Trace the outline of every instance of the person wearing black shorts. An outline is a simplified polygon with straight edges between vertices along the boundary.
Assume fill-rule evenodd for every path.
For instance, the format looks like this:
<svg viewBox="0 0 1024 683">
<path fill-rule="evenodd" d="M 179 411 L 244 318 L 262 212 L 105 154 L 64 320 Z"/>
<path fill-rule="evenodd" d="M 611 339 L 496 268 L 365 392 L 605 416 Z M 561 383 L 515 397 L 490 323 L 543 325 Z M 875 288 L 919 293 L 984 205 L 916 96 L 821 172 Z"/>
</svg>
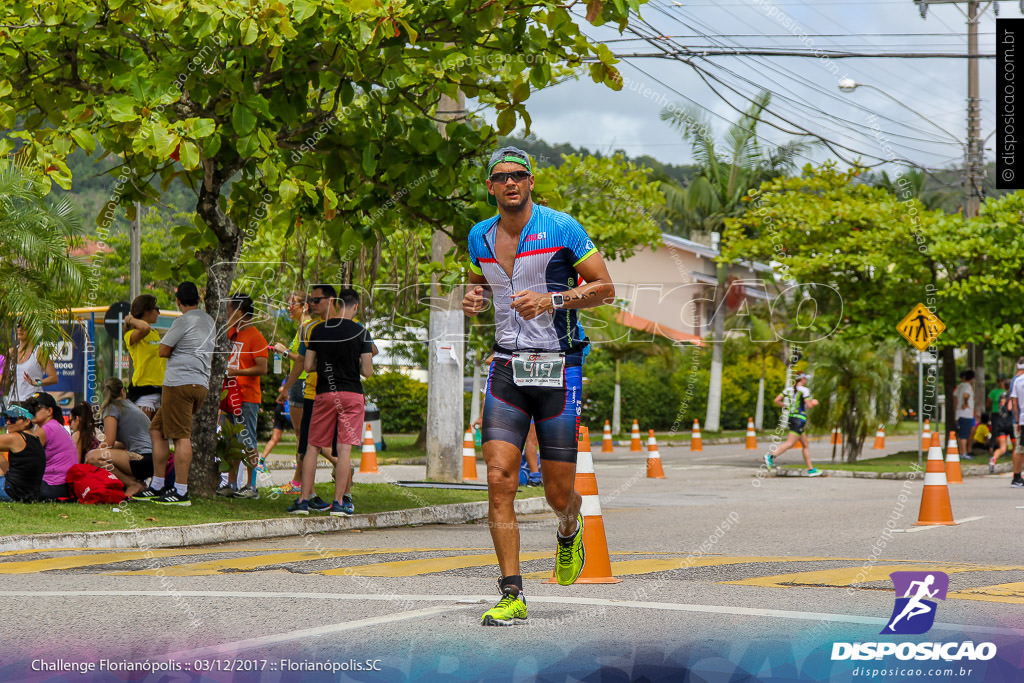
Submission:
<svg viewBox="0 0 1024 683">
<path fill-rule="evenodd" d="M 807 409 L 817 405 L 818 401 L 812 398 L 807 385 L 807 375 L 801 372 L 796 374 L 793 387 L 786 390 L 774 398 L 774 403 L 785 410 L 789 431 L 787 440 L 764 455 L 764 461 L 769 470 L 774 469 L 775 464 L 774 458 L 799 443 L 805 463 L 808 469 L 807 476 L 812 477 L 821 476 L 821 472 L 813 466 L 810 455 L 808 439 L 804 433 L 807 419 Z"/>
<path fill-rule="evenodd" d="M 495 321 L 495 357 L 491 363 L 482 418 L 483 455 L 488 469 L 489 525 L 499 565 L 501 601 L 482 616 L 482 625 L 508 625 L 527 618 L 520 568 L 520 536 L 513 504 L 518 487 L 521 454 L 532 420 L 536 426 L 546 499 L 558 516 L 555 576 L 561 586 L 575 583 L 585 563 L 580 495 L 574 490 L 578 431 L 582 402 L 582 363 L 588 342 L 577 319 L 577 310 L 613 302 L 614 288 L 603 259 L 581 225 L 572 216 L 532 203 L 533 174 L 527 153 L 509 146 L 494 153 L 488 165 L 487 186 L 491 203 L 498 207 L 498 215 L 476 224 L 469 234 L 470 277 L 462 308 L 467 316 L 475 316 L 493 302 Z"/>
</svg>

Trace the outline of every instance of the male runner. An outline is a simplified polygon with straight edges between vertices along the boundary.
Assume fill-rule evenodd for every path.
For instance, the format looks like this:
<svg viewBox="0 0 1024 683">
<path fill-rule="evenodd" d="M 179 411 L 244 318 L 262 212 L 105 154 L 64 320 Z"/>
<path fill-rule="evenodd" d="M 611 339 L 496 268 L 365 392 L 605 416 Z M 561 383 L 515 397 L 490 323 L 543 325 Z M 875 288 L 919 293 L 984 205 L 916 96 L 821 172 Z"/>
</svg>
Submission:
<svg viewBox="0 0 1024 683">
<path fill-rule="evenodd" d="M 520 537 L 513 504 L 517 489 L 521 454 L 532 420 L 536 422 L 546 499 L 558 516 L 555 577 L 560 585 L 570 585 L 579 577 L 585 562 L 580 496 L 574 488 L 581 395 L 583 350 L 588 343 L 578 323 L 576 310 L 611 303 L 615 292 L 604 261 L 580 224 L 568 215 L 533 203 L 531 194 L 534 184 L 530 159 L 524 151 L 507 146 L 491 155 L 486 183 L 490 202 L 498 207 L 498 216 L 478 223 L 470 232 L 471 285 L 462 302 L 465 314 L 472 317 L 485 308 L 490 297 L 495 309 L 495 356 L 490 368 L 483 414 L 483 455 L 488 468 L 489 525 L 499 563 L 501 600 L 481 617 L 483 625 L 509 625 L 527 617 L 519 559 Z"/>
<path fill-rule="evenodd" d="M 811 397 L 810 391 L 807 387 L 807 375 L 801 372 L 796 375 L 793 387 L 786 389 L 773 400 L 776 405 L 786 410 L 789 432 L 786 442 L 775 447 L 773 451 L 765 454 L 764 459 L 766 466 L 770 469 L 774 469 L 774 458 L 799 443 L 801 447 L 803 457 L 808 469 L 807 476 L 812 477 L 821 476 L 821 472 L 812 465 L 809 448 L 809 443 L 804 431 L 807 419 L 807 409 L 812 408 L 818 404 L 817 400 Z"/>
</svg>

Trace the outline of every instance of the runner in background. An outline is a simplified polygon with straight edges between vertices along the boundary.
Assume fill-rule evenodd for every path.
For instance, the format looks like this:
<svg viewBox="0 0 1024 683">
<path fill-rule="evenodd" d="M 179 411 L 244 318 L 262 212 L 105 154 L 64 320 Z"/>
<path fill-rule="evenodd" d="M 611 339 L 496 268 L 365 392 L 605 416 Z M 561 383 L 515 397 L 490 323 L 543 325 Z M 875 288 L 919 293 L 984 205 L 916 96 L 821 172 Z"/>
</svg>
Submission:
<svg viewBox="0 0 1024 683">
<path fill-rule="evenodd" d="M 812 397 L 807 385 L 808 379 L 805 373 L 799 372 L 795 377 L 793 387 L 786 388 L 783 392 L 775 397 L 774 403 L 785 411 L 788 424 L 789 432 L 787 439 L 784 443 L 777 446 L 770 452 L 765 454 L 764 459 L 766 465 L 771 471 L 775 465 L 774 458 L 799 443 L 804 461 L 807 467 L 807 476 L 812 477 L 821 476 L 821 472 L 813 466 L 809 449 L 809 443 L 804 431 L 807 420 L 807 410 L 818 405 L 818 401 Z"/>
</svg>

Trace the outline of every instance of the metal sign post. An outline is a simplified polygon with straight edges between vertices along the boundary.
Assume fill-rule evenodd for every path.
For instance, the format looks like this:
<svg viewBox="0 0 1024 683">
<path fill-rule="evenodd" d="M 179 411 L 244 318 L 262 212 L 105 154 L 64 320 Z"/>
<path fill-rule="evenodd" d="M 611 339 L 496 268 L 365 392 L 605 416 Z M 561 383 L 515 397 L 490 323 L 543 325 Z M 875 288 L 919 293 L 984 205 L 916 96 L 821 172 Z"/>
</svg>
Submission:
<svg viewBox="0 0 1024 683">
<path fill-rule="evenodd" d="M 918 408 L 918 421 L 919 425 L 918 440 L 918 466 L 921 467 L 924 446 L 922 442 L 923 436 L 923 364 L 922 353 L 933 344 L 938 337 L 946 328 L 945 324 L 923 304 L 919 303 L 897 324 L 897 331 L 918 350 L 919 397 Z"/>
</svg>

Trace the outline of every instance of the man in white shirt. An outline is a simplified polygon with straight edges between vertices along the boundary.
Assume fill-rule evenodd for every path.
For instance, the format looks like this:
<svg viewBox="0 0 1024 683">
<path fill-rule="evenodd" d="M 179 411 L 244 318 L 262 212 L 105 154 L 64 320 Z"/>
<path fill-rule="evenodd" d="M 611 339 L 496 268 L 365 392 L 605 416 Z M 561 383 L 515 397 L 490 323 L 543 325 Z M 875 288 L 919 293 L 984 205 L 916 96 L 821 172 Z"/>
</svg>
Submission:
<svg viewBox="0 0 1024 683">
<path fill-rule="evenodd" d="M 954 403 L 957 428 L 957 436 L 960 457 L 969 459 L 974 458 L 968 452 L 968 444 L 974 425 L 976 417 L 974 409 L 974 389 L 972 384 L 975 374 L 972 370 L 966 370 L 960 373 L 961 382 L 954 391 Z"/>
<path fill-rule="evenodd" d="M 1024 441 L 1019 437 L 1024 434 L 1024 413 L 1021 402 L 1024 397 L 1024 355 L 1018 359 L 1016 366 L 1016 374 L 1010 385 L 1011 410 L 1018 428 L 1018 436 L 1017 445 L 1013 454 L 1013 478 L 1010 486 L 1017 488 L 1024 488 L 1024 479 L 1022 479 L 1022 465 L 1024 465 Z"/>
</svg>

